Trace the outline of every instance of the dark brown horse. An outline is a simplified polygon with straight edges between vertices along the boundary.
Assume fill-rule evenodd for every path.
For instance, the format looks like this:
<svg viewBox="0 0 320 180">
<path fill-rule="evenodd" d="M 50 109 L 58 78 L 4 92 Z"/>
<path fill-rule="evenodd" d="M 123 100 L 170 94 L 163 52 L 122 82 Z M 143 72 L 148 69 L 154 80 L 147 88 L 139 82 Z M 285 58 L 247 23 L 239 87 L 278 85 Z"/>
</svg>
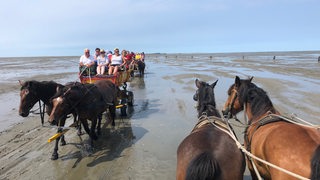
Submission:
<svg viewBox="0 0 320 180">
<path fill-rule="evenodd" d="M 53 103 L 53 109 L 51 113 L 49 118 L 49 122 L 53 124 L 64 124 L 64 119 L 63 117 L 67 114 L 73 109 L 77 112 L 79 121 L 82 123 L 85 130 L 90 136 L 90 145 L 92 145 L 94 140 L 98 138 L 95 131 L 97 124 L 97 120 L 101 115 L 109 106 L 109 109 L 111 116 L 112 125 L 115 125 L 114 121 L 115 115 L 115 106 L 118 88 L 111 81 L 107 80 L 96 81 L 94 84 L 84 84 L 78 83 L 74 85 L 64 89 L 63 94 L 54 97 L 52 101 Z M 91 127 L 89 127 L 87 119 L 91 121 Z M 55 150 L 54 155 L 58 158 L 57 150 Z M 98 134 L 100 131 L 100 124 L 98 124 Z"/>
<path fill-rule="evenodd" d="M 276 110 L 266 92 L 251 82 L 253 78 L 247 79 L 241 79 L 237 76 L 234 84 L 232 84 L 228 91 L 228 98 L 225 104 L 223 112 L 226 115 L 230 113 L 234 115 L 243 110 L 248 118 L 248 126 L 245 132 L 245 147 L 254 155 L 266 161 L 291 172 L 306 178 L 316 179 L 320 179 L 320 133 L 318 129 L 306 127 L 289 122 L 281 118 L 280 113 Z M 263 179 L 298 179 L 290 175 L 289 175 L 275 168 L 269 166 L 257 160 L 253 160 L 253 161 Z M 257 175 L 253 169 L 253 165 L 249 159 L 247 159 L 248 165 L 253 179 L 257 179 Z"/>
<path fill-rule="evenodd" d="M 136 62 L 139 73 L 139 76 L 142 77 L 144 76 L 145 70 L 145 62 L 141 60 L 137 60 L 137 62 Z"/>
<path fill-rule="evenodd" d="M 182 141 L 177 150 L 177 160 L 176 179 L 181 180 L 190 180 L 197 179 L 201 180 L 212 179 L 230 180 L 243 179 L 243 175 L 245 168 L 245 162 L 243 153 L 238 148 L 234 140 L 225 132 L 221 129 L 226 129 L 225 122 L 220 119 L 220 115 L 216 107 L 214 92 L 214 88 L 217 82 L 210 85 L 208 83 L 200 81 L 196 78 L 195 83 L 198 89 L 193 99 L 198 102 L 198 113 L 199 120 L 190 134 Z M 209 120 L 211 116 L 218 117 L 215 119 L 219 119 L 219 122 L 213 122 Z"/>
<path fill-rule="evenodd" d="M 32 107 L 38 102 L 39 102 L 40 105 L 42 103 L 38 101 L 41 101 L 45 104 L 47 114 L 50 115 L 53 106 L 50 100 L 56 93 L 57 89 L 60 89 L 64 87 L 64 85 L 57 83 L 53 81 L 38 81 L 33 80 L 24 82 L 19 81 L 21 86 L 20 97 L 19 114 L 23 117 L 27 117 L 29 114 Z M 64 134 L 62 136 L 56 139 L 55 148 L 56 149 L 58 149 L 58 145 L 61 138 L 61 145 L 66 145 L 66 142 L 64 138 Z M 43 124 L 44 113 L 44 109 L 43 111 L 40 106 L 40 114 L 42 122 Z M 68 114 L 72 113 L 74 117 L 74 122 L 77 122 L 77 115 L 75 112 L 71 112 Z M 81 130 L 79 126 L 78 133 L 79 134 L 81 134 Z M 51 159 L 56 159 L 54 154 Z M 67 116 L 64 116 L 64 122 Z M 64 126 L 64 123 L 63 124 L 60 126 Z"/>
</svg>

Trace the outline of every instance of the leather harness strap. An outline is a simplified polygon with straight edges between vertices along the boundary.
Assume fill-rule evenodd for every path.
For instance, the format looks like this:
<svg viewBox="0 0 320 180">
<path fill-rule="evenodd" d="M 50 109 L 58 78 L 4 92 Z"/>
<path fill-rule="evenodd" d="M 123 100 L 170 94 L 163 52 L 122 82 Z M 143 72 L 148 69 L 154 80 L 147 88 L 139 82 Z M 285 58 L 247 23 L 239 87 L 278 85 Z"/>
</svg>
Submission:
<svg viewBox="0 0 320 180">
<path fill-rule="evenodd" d="M 259 120 L 255 123 L 253 123 L 257 125 L 255 127 L 254 129 L 250 138 L 250 140 L 248 136 L 248 131 L 249 127 L 253 125 L 254 124 L 252 124 L 246 127 L 245 132 L 244 131 L 245 135 L 244 141 L 245 139 L 246 143 L 246 148 L 250 153 L 251 151 L 251 145 L 252 139 L 254 134 L 260 127 L 270 123 L 281 121 L 285 121 L 284 120 L 278 117 L 270 116 L 272 115 L 268 115 Z"/>
<path fill-rule="evenodd" d="M 213 124 L 218 126 L 226 130 L 228 130 L 228 126 L 225 121 L 224 122 L 221 118 L 213 116 L 208 117 L 206 116 L 201 116 L 198 122 L 195 126 L 191 132 L 192 132 L 201 127 L 207 124 Z"/>
</svg>

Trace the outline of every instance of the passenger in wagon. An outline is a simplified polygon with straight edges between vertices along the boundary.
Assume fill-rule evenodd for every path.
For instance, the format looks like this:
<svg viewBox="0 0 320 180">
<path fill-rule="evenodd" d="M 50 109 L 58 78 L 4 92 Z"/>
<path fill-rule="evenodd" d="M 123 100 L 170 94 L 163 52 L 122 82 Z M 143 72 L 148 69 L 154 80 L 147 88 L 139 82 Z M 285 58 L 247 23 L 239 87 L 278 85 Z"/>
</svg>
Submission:
<svg viewBox="0 0 320 180">
<path fill-rule="evenodd" d="M 94 60 L 97 61 L 97 58 L 100 56 L 101 52 L 100 48 L 96 48 L 95 51 Z"/>
<path fill-rule="evenodd" d="M 105 71 L 109 64 L 110 63 L 108 57 L 107 58 L 106 53 L 104 49 L 101 49 L 100 52 L 100 56 L 97 57 L 97 66 L 96 71 L 97 69 L 97 75 L 102 75 L 106 72 Z"/>
<path fill-rule="evenodd" d="M 109 67 L 109 75 L 115 74 L 120 70 L 118 69 L 124 65 L 123 59 L 122 61 L 122 57 L 119 53 L 119 49 L 117 48 L 115 49 L 114 50 L 114 55 L 112 55 L 111 59 L 111 63 Z"/>
<path fill-rule="evenodd" d="M 79 65 L 80 75 L 95 75 L 96 72 L 95 65 L 94 57 L 90 55 L 90 51 L 87 47 L 85 50 L 84 48 L 84 56 L 83 54 L 80 58 Z"/>
<path fill-rule="evenodd" d="M 127 53 L 125 57 L 124 58 L 125 63 L 125 67 L 128 71 L 128 69 L 133 69 L 134 67 L 133 54 L 128 51 L 127 52 Z"/>
</svg>

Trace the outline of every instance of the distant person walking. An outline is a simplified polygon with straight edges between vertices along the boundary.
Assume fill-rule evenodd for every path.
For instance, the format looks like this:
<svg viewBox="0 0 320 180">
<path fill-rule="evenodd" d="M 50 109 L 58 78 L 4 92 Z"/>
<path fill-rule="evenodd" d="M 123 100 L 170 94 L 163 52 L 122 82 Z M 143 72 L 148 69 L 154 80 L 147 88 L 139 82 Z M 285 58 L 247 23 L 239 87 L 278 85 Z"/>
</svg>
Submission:
<svg viewBox="0 0 320 180">
<path fill-rule="evenodd" d="M 320 63 L 320 55 L 318 58 L 318 63 Z"/>
</svg>

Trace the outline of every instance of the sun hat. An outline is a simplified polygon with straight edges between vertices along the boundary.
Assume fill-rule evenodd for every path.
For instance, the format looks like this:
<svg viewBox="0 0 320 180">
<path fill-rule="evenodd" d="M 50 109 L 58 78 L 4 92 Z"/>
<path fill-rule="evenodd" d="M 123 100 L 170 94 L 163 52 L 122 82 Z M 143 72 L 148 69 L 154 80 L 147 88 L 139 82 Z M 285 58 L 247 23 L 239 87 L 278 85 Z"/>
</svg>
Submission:
<svg viewBox="0 0 320 180">
<path fill-rule="evenodd" d="M 105 50 L 103 49 L 100 50 L 101 54 L 103 51 L 105 54 Z"/>
</svg>

